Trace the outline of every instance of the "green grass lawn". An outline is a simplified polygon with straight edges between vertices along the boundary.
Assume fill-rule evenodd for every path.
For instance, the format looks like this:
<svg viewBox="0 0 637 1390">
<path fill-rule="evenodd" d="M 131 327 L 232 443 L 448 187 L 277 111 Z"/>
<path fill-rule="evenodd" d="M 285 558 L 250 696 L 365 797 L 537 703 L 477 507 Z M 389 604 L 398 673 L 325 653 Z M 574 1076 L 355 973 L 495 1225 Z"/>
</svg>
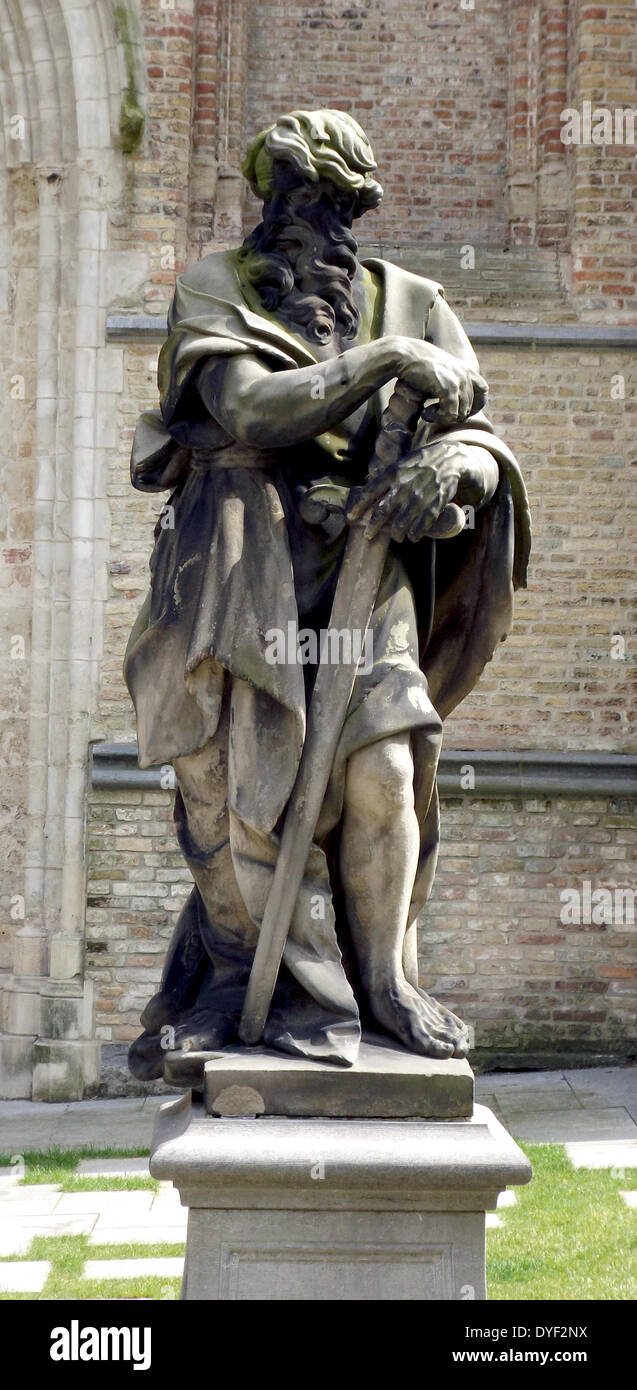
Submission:
<svg viewBox="0 0 637 1390">
<path fill-rule="evenodd" d="M 87 1148 L 67 1150 L 53 1148 L 44 1152 L 27 1150 L 22 1156 L 24 1163 L 24 1177 L 20 1185 L 59 1184 L 63 1192 L 126 1190 L 158 1190 L 158 1182 L 149 1176 L 133 1174 L 127 1177 L 97 1177 L 90 1175 L 75 1175 L 75 1168 L 81 1159 L 144 1157 L 149 1155 L 150 1150 L 128 1149 L 107 1149 Z M 0 1167 L 10 1167 L 10 1159 L 0 1154 Z"/>
<path fill-rule="evenodd" d="M 487 1232 L 487 1268 L 489 1300 L 631 1300 L 637 1297 L 637 1214 L 626 1206 L 618 1192 L 637 1188 L 637 1169 L 626 1169 L 623 1177 L 611 1176 L 610 1170 L 573 1169 L 562 1145 L 521 1145 L 533 1165 L 534 1177 L 529 1186 L 516 1188 L 517 1205 L 503 1210 L 503 1226 Z"/>
<path fill-rule="evenodd" d="M 184 1255 L 185 1244 L 162 1244 L 90 1245 L 86 1235 L 52 1237 L 33 1237 L 26 1254 L 2 1259 L 37 1260 L 48 1260 L 52 1265 L 41 1295 L 0 1293 L 0 1301 L 31 1300 L 100 1299 L 178 1299 L 181 1279 L 147 1277 L 132 1279 L 95 1281 L 82 1278 L 82 1271 L 86 1260 L 146 1258 Z M 76 1176 L 74 1171 L 80 1159 L 147 1157 L 150 1150 L 88 1147 L 74 1150 L 51 1149 L 45 1152 L 28 1151 L 23 1154 L 25 1169 L 21 1186 L 57 1183 L 63 1192 L 134 1190 L 158 1190 L 159 1184 L 155 1179 L 134 1174 L 127 1177 Z M 10 1167 L 10 1156 L 0 1155 L 0 1167 Z"/>
<path fill-rule="evenodd" d="M 33 1237 L 27 1253 L 13 1258 L 24 1260 L 48 1260 L 52 1264 L 47 1280 L 40 1295 L 0 1293 L 0 1301 L 12 1301 L 16 1299 L 55 1300 L 80 1299 L 150 1299 L 155 1300 L 179 1298 L 181 1280 L 163 1277 L 147 1277 L 96 1281 L 83 1278 L 82 1271 L 86 1260 L 96 1260 L 146 1258 L 170 1256 L 184 1256 L 185 1244 L 161 1244 L 91 1245 L 86 1235 L 73 1236 Z"/>
<path fill-rule="evenodd" d="M 637 1169 L 627 1169 L 622 1177 L 608 1170 L 573 1170 L 562 1145 L 521 1145 L 533 1165 L 534 1177 L 530 1185 L 516 1189 L 517 1205 L 502 1210 L 503 1226 L 487 1232 L 487 1276 L 489 1300 L 633 1300 L 637 1295 L 637 1214 L 623 1203 L 619 1191 L 637 1188 Z M 179 1297 L 179 1280 L 153 1277 L 95 1282 L 82 1279 L 82 1267 L 87 1260 L 183 1255 L 184 1245 L 89 1245 L 87 1236 L 34 1237 L 26 1254 L 13 1258 L 51 1261 L 51 1270 L 41 1295 L 0 1294 L 0 1300 L 31 1299 L 171 1299 Z M 51 1150 L 46 1153 L 25 1153 L 25 1184 L 59 1183 L 64 1191 L 158 1188 L 155 1180 L 134 1175 L 128 1178 L 75 1177 L 74 1170 L 79 1158 L 139 1156 L 139 1151 L 82 1149 L 73 1151 Z M 0 1166 L 10 1162 L 0 1156 Z"/>
</svg>

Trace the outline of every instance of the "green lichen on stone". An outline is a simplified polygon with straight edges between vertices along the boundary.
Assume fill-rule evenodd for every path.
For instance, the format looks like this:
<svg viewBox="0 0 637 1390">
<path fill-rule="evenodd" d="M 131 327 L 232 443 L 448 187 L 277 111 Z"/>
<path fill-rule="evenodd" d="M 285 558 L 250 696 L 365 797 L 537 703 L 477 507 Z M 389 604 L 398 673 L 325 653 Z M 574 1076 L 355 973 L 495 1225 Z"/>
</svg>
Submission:
<svg viewBox="0 0 637 1390">
<path fill-rule="evenodd" d="M 114 8 L 114 23 L 116 36 L 123 52 L 127 77 L 127 86 L 123 97 L 120 111 L 119 128 L 120 146 L 125 154 L 131 154 L 140 146 L 144 130 L 145 116 L 139 102 L 136 80 L 134 43 L 131 34 L 131 17 L 126 5 L 118 2 Z"/>
<path fill-rule="evenodd" d="M 121 147 L 125 154 L 129 154 L 139 147 L 143 133 L 145 117 L 143 112 L 137 102 L 134 90 L 128 89 L 123 100 L 120 115 L 119 127 Z"/>
</svg>

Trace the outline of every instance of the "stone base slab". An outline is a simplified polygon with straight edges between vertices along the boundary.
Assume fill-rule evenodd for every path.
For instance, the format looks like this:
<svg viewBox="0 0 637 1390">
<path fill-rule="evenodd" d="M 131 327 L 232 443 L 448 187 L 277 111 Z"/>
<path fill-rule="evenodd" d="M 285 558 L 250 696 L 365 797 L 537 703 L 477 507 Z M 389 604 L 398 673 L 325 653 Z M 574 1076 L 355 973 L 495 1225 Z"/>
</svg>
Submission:
<svg viewBox="0 0 637 1390">
<path fill-rule="evenodd" d="M 210 1117 L 201 1102 L 187 1096 L 162 1106 L 157 1116 L 150 1165 L 154 1177 L 174 1181 L 189 1212 L 187 1252 L 182 1297 L 188 1300 L 436 1300 L 485 1299 L 485 1211 L 493 1209 L 504 1186 L 529 1182 L 532 1169 L 519 1148 L 487 1108 L 477 1106 L 470 1120 L 373 1120 Z"/>
<path fill-rule="evenodd" d="M 385 1119 L 420 1118 L 443 1119 L 470 1118 L 473 1106 L 473 1073 L 466 1059 L 439 1060 L 418 1056 L 388 1039 L 368 1034 L 361 1044 L 359 1056 L 353 1067 L 345 1067 L 285 1054 L 264 1048 L 228 1048 L 218 1054 L 169 1054 L 165 1066 L 165 1079 L 174 1085 L 203 1087 L 205 1109 L 212 1115 L 229 1116 L 267 1115 L 294 1118 L 380 1118 Z"/>
</svg>

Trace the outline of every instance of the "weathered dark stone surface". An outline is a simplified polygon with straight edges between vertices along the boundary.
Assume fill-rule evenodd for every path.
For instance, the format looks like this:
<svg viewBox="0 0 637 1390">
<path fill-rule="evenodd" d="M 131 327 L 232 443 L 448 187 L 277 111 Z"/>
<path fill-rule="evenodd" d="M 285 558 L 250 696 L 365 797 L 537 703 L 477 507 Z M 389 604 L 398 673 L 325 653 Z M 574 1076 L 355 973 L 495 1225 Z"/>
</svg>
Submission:
<svg viewBox="0 0 637 1390">
<path fill-rule="evenodd" d="M 128 643 L 124 673 L 136 709 L 140 767 L 173 763 L 178 789 L 174 808 L 179 841 L 196 885 L 176 924 L 161 986 L 142 1014 L 144 1033 L 131 1047 L 130 1068 L 140 1081 L 163 1075 L 168 1053 L 183 1052 L 187 1074 L 194 1054 L 259 1043 L 293 1057 L 354 1067 L 364 1026 L 371 1026 L 419 1056 L 454 1061 L 467 1056 L 470 1031 L 457 1015 L 424 992 L 418 982 L 416 922 L 431 893 L 439 842 L 437 771 L 443 721 L 472 688 L 511 624 L 513 590 L 524 585 L 530 542 L 528 504 L 519 466 L 484 412 L 488 389 L 469 341 L 438 283 L 376 258 L 360 258 L 352 225 L 382 200 L 373 153 L 361 126 L 343 111 L 290 112 L 258 135 L 245 158 L 244 175 L 263 204 L 263 219 L 239 249 L 207 255 L 178 278 L 158 374 L 161 411 L 145 411 L 137 426 L 131 461 L 132 484 L 143 491 L 171 491 L 170 502 L 156 529 L 150 591 Z"/>
<path fill-rule="evenodd" d="M 166 1059 L 165 1076 L 176 1085 L 203 1087 L 205 1108 L 212 1115 L 260 1114 L 286 1117 L 379 1118 L 394 1119 L 407 1118 L 450 1119 L 471 1117 L 473 1105 L 473 1074 L 466 1059 L 437 1060 L 419 1056 L 382 1038 L 369 1035 L 363 1038 L 357 1059 L 351 1068 L 340 1068 L 303 1058 L 292 1058 L 264 1048 L 228 1048 L 213 1058 L 203 1054 L 176 1054 Z"/>
</svg>

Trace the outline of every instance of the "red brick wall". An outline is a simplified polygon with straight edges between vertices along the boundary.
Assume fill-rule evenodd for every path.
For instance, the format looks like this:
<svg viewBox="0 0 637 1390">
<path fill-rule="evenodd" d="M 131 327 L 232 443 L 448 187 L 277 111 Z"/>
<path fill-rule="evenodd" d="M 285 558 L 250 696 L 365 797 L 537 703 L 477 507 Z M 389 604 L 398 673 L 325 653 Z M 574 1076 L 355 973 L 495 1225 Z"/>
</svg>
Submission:
<svg viewBox="0 0 637 1390">
<path fill-rule="evenodd" d="M 209 241 L 213 214 L 216 179 L 216 161 L 218 140 L 219 58 L 219 35 L 217 19 L 217 0 L 199 0 L 195 34 L 196 61 L 193 105 L 188 238 L 190 246 L 199 246 Z"/>
<path fill-rule="evenodd" d="M 632 599 L 633 551 L 637 520 L 637 496 L 630 477 L 637 417 L 637 372 L 634 356 L 627 352 L 492 348 L 481 352 L 481 366 L 490 383 L 493 423 L 518 456 L 529 488 L 535 535 L 528 590 L 517 595 L 513 633 L 495 655 L 475 691 L 447 722 L 447 746 L 460 748 L 597 750 L 624 751 L 635 748 L 634 616 Z M 154 370 L 156 348 L 132 346 L 125 351 L 126 385 L 120 404 L 120 453 L 113 456 L 109 488 L 112 512 L 111 591 L 106 607 L 101 718 L 95 736 L 114 739 L 131 737 L 133 729 L 131 705 L 120 674 L 125 643 L 148 582 L 148 562 L 155 520 L 165 495 L 142 495 L 129 487 L 128 458 L 137 412 L 155 401 Z M 625 639 L 624 656 L 613 656 L 616 636 Z M 610 395 L 623 375 L 624 398 Z"/>
<path fill-rule="evenodd" d="M 186 264 L 193 94 L 194 26 L 192 8 L 161 9 L 156 0 L 140 0 L 145 76 L 145 126 L 140 146 L 124 157 L 125 180 L 122 202 L 111 218 L 110 235 L 114 249 L 144 252 L 149 260 L 146 278 L 133 302 L 115 291 L 113 305 L 152 314 L 166 312 L 173 291 L 175 276 Z"/>
<path fill-rule="evenodd" d="M 203 249 L 240 236 L 242 202 L 244 231 L 253 225 L 257 206 L 240 183 L 239 168 L 245 147 L 261 127 L 294 106 L 339 105 L 356 115 L 370 135 L 386 192 L 385 206 L 365 219 L 365 238 L 403 247 L 448 244 L 500 247 L 509 243 L 557 249 L 576 310 L 591 321 L 637 321 L 634 194 L 637 171 L 634 145 L 565 145 L 560 137 L 563 109 L 636 107 L 637 11 L 631 0 L 593 6 L 578 0 L 479 0 L 471 11 L 450 0 L 357 0 L 348 8 L 333 0 L 316 7 L 301 0 L 201 0 L 163 11 L 154 0 L 141 0 L 148 122 L 140 150 L 126 157 L 126 207 L 113 220 L 113 242 L 150 253 L 151 266 L 137 306 L 159 313 L 169 300 L 174 271 L 161 265 L 162 248 L 173 245 L 177 271 Z"/>
<path fill-rule="evenodd" d="M 259 0 L 251 5 L 246 132 L 248 138 L 286 109 L 334 106 L 348 109 L 365 127 L 374 149 L 386 195 L 386 207 L 366 218 L 366 235 L 404 243 L 443 240 L 485 242 L 503 240 L 506 219 L 503 170 L 506 141 L 507 72 L 506 0 L 479 0 L 473 11 L 461 9 L 458 0 L 442 0 L 436 5 L 410 0 L 391 5 L 384 0 L 361 0 L 347 7 L 332 0 L 317 6 L 298 0 Z"/>
<path fill-rule="evenodd" d="M 627 1053 L 637 1044 L 637 965 L 634 948 L 635 927 L 616 913 L 614 925 L 563 924 L 561 891 L 576 889 L 584 900 L 583 882 L 613 891 L 618 887 L 634 887 L 635 802 L 602 798 L 574 801 L 557 799 L 476 801 L 468 797 L 443 801 L 443 837 L 434 893 L 423 921 L 420 936 L 421 982 L 474 1026 L 477 1055 L 492 1062 L 511 1056 L 549 1061 L 553 1055 Z"/>
<path fill-rule="evenodd" d="M 447 745 L 463 748 L 538 748 L 630 751 L 636 747 L 637 684 L 634 677 L 634 539 L 637 532 L 637 494 L 633 479 L 637 414 L 637 372 L 633 353 L 499 348 L 481 352 L 480 363 L 490 385 L 492 422 L 518 456 L 529 492 L 534 532 L 528 591 L 517 593 L 513 633 L 495 655 L 476 689 L 447 723 Z M 623 388 L 624 398 L 611 395 Z"/>
<path fill-rule="evenodd" d="M 637 158 L 635 145 L 615 143 L 603 146 L 582 144 L 571 147 L 569 162 L 571 179 L 572 217 L 571 227 L 572 287 L 579 310 L 585 318 L 637 321 L 636 287 L 637 278 L 635 194 L 637 190 Z M 569 107 L 581 109 L 584 101 L 592 102 L 592 108 L 637 109 L 637 9 L 631 0 L 620 0 L 608 5 L 570 4 L 571 47 Z"/>
<path fill-rule="evenodd" d="M 633 803 L 623 800 L 477 800 L 469 794 L 442 802 L 443 837 L 435 889 L 420 932 L 421 984 L 454 1008 L 474 1027 L 478 1060 L 566 1058 L 569 1054 L 625 1054 L 628 1040 L 636 1041 L 637 974 L 631 925 L 562 924 L 560 892 L 590 882 L 593 888 L 631 886 L 631 854 L 636 838 Z M 94 796 L 89 829 L 91 860 L 87 935 L 89 967 L 98 991 L 98 1034 L 105 1042 L 122 1042 L 137 1037 L 139 1013 L 159 980 L 164 955 L 175 921 L 192 884 L 174 835 L 169 794 L 160 792 L 102 791 Z"/>
<path fill-rule="evenodd" d="M 538 89 L 537 149 L 538 183 L 537 238 L 539 245 L 567 245 L 568 211 L 567 149 L 561 138 L 561 113 L 567 105 L 568 33 L 569 0 L 545 0 L 540 8 L 538 66 Z"/>
<path fill-rule="evenodd" d="M 634 322 L 634 148 L 565 147 L 559 136 L 561 110 L 586 100 L 613 107 L 635 104 L 637 10 L 631 3 L 596 6 L 559 0 L 477 0 L 472 12 L 453 0 L 368 0 L 310 5 L 297 0 L 206 0 L 171 12 L 143 0 L 148 122 L 141 148 L 126 158 L 126 198 L 111 232 L 123 250 L 149 254 L 149 274 L 137 298 L 122 307 L 160 313 L 168 304 L 176 271 L 198 253 L 233 241 L 254 222 L 257 206 L 242 192 L 237 173 L 243 149 L 260 127 L 293 106 L 336 105 L 353 111 L 373 140 L 387 204 L 365 220 L 365 237 L 391 246 L 527 246 L 530 267 L 559 253 L 565 291 L 551 302 L 511 276 L 510 290 L 480 308 L 478 275 L 466 283 L 473 317 Z M 627 751 L 634 746 L 633 645 L 630 612 L 635 497 L 628 471 L 635 454 L 636 364 L 628 352 L 490 348 L 479 355 L 491 388 L 491 418 L 519 456 L 529 488 L 536 533 L 529 591 L 518 597 L 514 629 L 473 694 L 447 723 L 447 747 Z M 467 797 L 443 802 L 443 843 L 437 884 L 421 940 L 422 981 L 469 1018 L 484 1056 L 543 1056 L 621 1050 L 634 1031 L 635 968 L 627 950 L 635 934 L 604 927 L 561 924 L 559 891 L 588 879 L 596 886 L 634 883 L 627 802 L 594 801 L 481 801 Z M 174 838 L 167 793 L 99 792 L 91 806 L 89 907 L 90 971 L 98 987 L 99 1036 L 121 1042 L 137 1034 L 139 1010 L 153 986 L 189 879 Z M 120 672 L 124 647 L 147 584 L 153 523 L 163 499 L 132 492 L 127 462 L 136 415 L 155 400 L 156 345 L 131 344 L 124 349 L 124 383 L 118 422 L 120 447 L 111 464 L 111 590 L 106 609 L 102 696 L 95 738 L 131 739 L 135 726 Z M 167 246 L 174 247 L 174 270 L 160 265 Z"/>
</svg>

